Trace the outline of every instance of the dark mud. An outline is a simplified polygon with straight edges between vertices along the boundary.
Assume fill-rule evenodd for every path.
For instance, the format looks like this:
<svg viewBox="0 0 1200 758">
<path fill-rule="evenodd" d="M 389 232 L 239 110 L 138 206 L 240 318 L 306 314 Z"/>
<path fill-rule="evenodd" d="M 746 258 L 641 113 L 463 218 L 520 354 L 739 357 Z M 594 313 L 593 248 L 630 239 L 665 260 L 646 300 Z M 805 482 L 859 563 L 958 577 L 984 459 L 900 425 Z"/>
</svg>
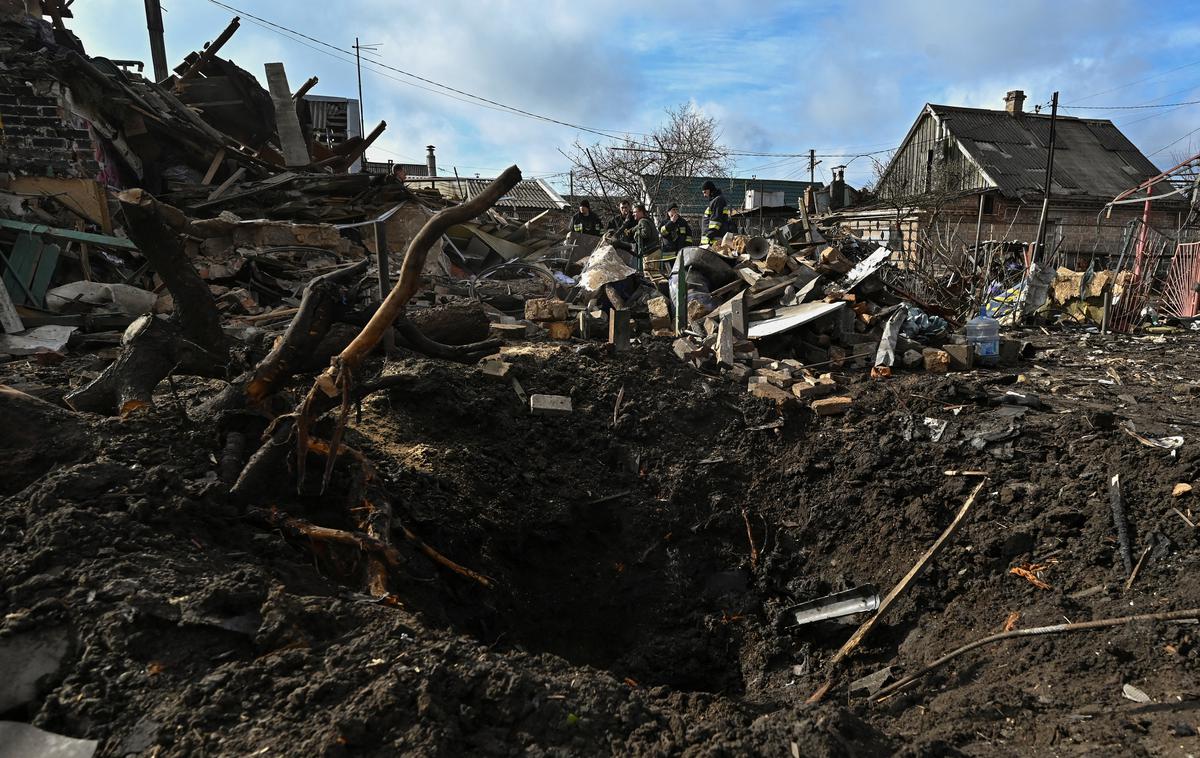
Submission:
<svg viewBox="0 0 1200 758">
<path fill-rule="evenodd" d="M 576 409 L 568 418 L 531 417 L 511 387 L 465 367 L 410 357 L 384 369 L 408 377 L 395 390 L 367 398 L 347 440 L 375 462 L 399 521 L 446 555 L 496 580 L 490 590 L 438 567 L 406 545 L 392 605 L 359 594 L 360 557 L 343 548 L 296 542 L 244 520 L 217 482 L 220 426 L 180 415 L 218 388 L 184 381 L 149 414 L 121 421 L 57 414 L 45 429 L 9 417 L 0 515 L 0 641 L 66 635 L 69 650 L 32 702 L 3 715 L 57 732 L 101 740 L 101 755 L 683 754 L 874 755 L 1188 754 L 1199 751 L 1196 625 L 1141 624 L 1101 632 L 1010 641 L 969 655 L 880 705 L 846 693 L 845 682 L 891 664 L 899 676 L 968 641 L 1000 630 L 1014 611 L 1022 627 L 1200 606 L 1196 532 L 1172 508 L 1191 518 L 1190 497 L 1171 498 L 1173 486 L 1200 480 L 1200 412 L 1192 384 L 1198 353 L 1192 339 L 1096 341 L 1037 333 L 1042 356 L 1016 370 L 847 380 L 855 405 L 846 416 L 822 419 L 792 408 L 775 429 L 776 409 L 678 363 L 661 341 L 612 358 L 598 346 L 529 345 L 506 349 L 524 391 L 569 394 Z M 787 630 L 782 610 L 795 603 L 868 582 L 888 589 L 950 522 L 972 485 L 945 470 L 985 469 L 992 477 L 965 527 L 853 658 L 840 686 L 819 707 L 802 704 L 824 679 L 824 664 L 861 619 Z M 329 494 L 300 496 L 281 474 L 278 495 L 257 504 L 288 509 L 329 526 L 344 526 L 346 473 L 340 469 Z M 4 381 L 55 403 L 82 365 L 74 358 L 62 366 L 6 363 Z M 1136 558 L 1150 548 L 1128 593 L 1106 492 L 1110 474 L 1120 472 Z M 1142 445 L 1117 425 L 1126 419 L 1146 435 L 1182 434 L 1186 444 L 1174 454 Z M 1047 408 L 1015 410 L 987 402 L 1007 390 L 1038 393 Z M 1025 563 L 1043 564 L 1045 591 L 1008 572 Z M 1154 700 L 1140 705 L 1121 696 L 1129 682 Z M 948 422 L 936 442 L 926 417 Z"/>
</svg>

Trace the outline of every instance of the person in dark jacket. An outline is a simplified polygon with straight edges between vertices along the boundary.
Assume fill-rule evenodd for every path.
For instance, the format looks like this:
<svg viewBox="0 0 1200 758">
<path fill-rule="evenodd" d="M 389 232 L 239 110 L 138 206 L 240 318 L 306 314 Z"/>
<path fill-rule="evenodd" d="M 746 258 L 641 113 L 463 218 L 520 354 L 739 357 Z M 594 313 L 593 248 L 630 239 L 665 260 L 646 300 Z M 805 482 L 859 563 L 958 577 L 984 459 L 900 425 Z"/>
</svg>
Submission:
<svg viewBox="0 0 1200 758">
<path fill-rule="evenodd" d="M 665 255 L 676 253 L 686 247 L 694 244 L 690 227 L 687 221 L 681 216 L 677 205 L 673 204 L 668 208 L 667 217 L 663 222 L 659 230 L 662 241 L 662 250 Z"/>
<path fill-rule="evenodd" d="M 645 206 L 639 203 L 634 209 L 635 225 L 632 230 L 632 236 L 636 261 L 636 267 L 639 273 L 644 272 L 644 263 L 646 258 L 659 252 L 660 246 L 659 235 L 654 223 L 648 216 Z"/>
<path fill-rule="evenodd" d="M 706 181 L 702 186 L 702 192 L 705 198 L 709 200 L 709 204 L 704 213 L 704 227 L 701 241 L 701 245 L 710 245 L 718 243 L 725 233 L 736 231 L 736 226 L 732 219 L 725 199 L 719 188 L 711 181 Z"/>
<path fill-rule="evenodd" d="M 627 251 L 633 251 L 633 242 L 632 231 L 637 222 L 632 213 L 631 204 L 628 200 L 622 200 L 619 205 L 619 214 L 609 221 L 607 228 L 611 241 L 614 246 Z"/>
<path fill-rule="evenodd" d="M 586 198 L 579 202 L 579 208 L 577 213 L 572 217 L 571 226 L 572 231 L 580 233 L 599 236 L 602 232 L 603 226 L 599 217 L 595 214 L 591 212 L 590 203 Z"/>
</svg>

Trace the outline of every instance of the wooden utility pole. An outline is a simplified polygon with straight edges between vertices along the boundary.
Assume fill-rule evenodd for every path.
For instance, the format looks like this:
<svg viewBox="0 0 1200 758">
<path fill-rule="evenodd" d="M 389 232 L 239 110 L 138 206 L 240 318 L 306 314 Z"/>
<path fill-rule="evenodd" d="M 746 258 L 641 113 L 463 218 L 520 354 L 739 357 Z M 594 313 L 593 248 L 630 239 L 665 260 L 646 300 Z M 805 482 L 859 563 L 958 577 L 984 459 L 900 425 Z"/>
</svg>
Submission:
<svg viewBox="0 0 1200 758">
<path fill-rule="evenodd" d="M 152 63 L 155 81 L 160 83 L 169 77 L 169 71 L 166 56 L 161 6 L 160 0 L 144 0 L 145 10 L 149 35 Z"/>
<path fill-rule="evenodd" d="M 1048 151 L 1044 183 L 1044 197 L 1038 226 L 1037 235 L 1032 261 L 1035 263 L 1043 261 L 1049 202 L 1050 204 L 1055 150 L 1056 125 L 1059 94 L 1056 90 L 1052 97 L 1052 108 L 1050 122 Z"/>
</svg>

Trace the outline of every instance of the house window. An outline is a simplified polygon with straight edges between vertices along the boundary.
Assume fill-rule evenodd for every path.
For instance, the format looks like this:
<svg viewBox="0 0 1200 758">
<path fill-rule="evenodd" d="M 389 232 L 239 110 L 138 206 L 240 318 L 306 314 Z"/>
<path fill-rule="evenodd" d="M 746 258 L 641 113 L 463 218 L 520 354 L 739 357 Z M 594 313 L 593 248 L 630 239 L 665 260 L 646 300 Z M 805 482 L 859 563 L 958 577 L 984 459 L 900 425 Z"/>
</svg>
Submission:
<svg viewBox="0 0 1200 758">
<path fill-rule="evenodd" d="M 925 191 L 930 193 L 934 189 L 932 185 L 933 176 L 934 149 L 927 150 L 927 157 L 925 183 Z"/>
<path fill-rule="evenodd" d="M 995 197 L 987 193 L 983 198 L 982 214 L 989 215 L 993 215 L 995 212 Z"/>
</svg>

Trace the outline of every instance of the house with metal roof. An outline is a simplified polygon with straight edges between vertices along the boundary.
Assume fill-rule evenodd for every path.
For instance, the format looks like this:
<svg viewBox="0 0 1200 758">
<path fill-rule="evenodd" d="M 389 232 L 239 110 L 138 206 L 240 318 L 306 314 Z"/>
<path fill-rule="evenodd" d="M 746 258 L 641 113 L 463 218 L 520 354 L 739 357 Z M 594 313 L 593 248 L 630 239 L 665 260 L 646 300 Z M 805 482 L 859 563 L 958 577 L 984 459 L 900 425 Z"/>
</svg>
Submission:
<svg viewBox="0 0 1200 758">
<path fill-rule="evenodd" d="M 524 179 L 495 203 L 494 208 L 511 220 L 526 221 L 546 211 L 555 211 L 564 210 L 570 207 L 567 201 L 552 186 L 542 179 Z M 482 192 L 494 179 L 488 178 L 478 178 L 472 177 L 439 182 L 437 185 L 439 192 L 450 200 L 459 202 L 469 199 Z"/>
<path fill-rule="evenodd" d="M 978 239 L 1030 242 L 1035 238 L 1043 199 L 1051 115 L 1024 110 L 1025 93 L 1017 89 L 1006 93 L 1004 110 L 926 104 L 875 185 L 876 202 L 837 213 L 837 220 L 868 238 L 919 259 L 930 245 L 966 247 Z M 1045 249 L 1076 255 L 1067 265 L 1079 265 L 1078 257 L 1116 252 L 1128 236 L 1125 227 L 1143 214 L 1142 205 L 1115 206 L 1111 214 L 1103 213 L 1106 203 L 1121 192 L 1159 173 L 1159 169 L 1109 120 L 1056 116 L 1055 154 Z M 1174 200 L 1153 203 L 1150 224 L 1162 231 L 1175 230 L 1183 204 Z"/>
<path fill-rule="evenodd" d="M 702 194 L 702 186 L 707 181 L 712 181 L 723 193 L 729 206 L 734 209 L 753 210 L 762 207 L 785 207 L 797 210 L 807 188 L 820 189 L 823 185 L 814 182 L 771 179 L 726 177 L 653 175 L 643 175 L 641 179 L 643 191 L 642 201 L 652 213 L 662 215 L 671 204 L 678 204 L 682 215 L 689 216 L 701 216 L 709 202 Z"/>
</svg>

